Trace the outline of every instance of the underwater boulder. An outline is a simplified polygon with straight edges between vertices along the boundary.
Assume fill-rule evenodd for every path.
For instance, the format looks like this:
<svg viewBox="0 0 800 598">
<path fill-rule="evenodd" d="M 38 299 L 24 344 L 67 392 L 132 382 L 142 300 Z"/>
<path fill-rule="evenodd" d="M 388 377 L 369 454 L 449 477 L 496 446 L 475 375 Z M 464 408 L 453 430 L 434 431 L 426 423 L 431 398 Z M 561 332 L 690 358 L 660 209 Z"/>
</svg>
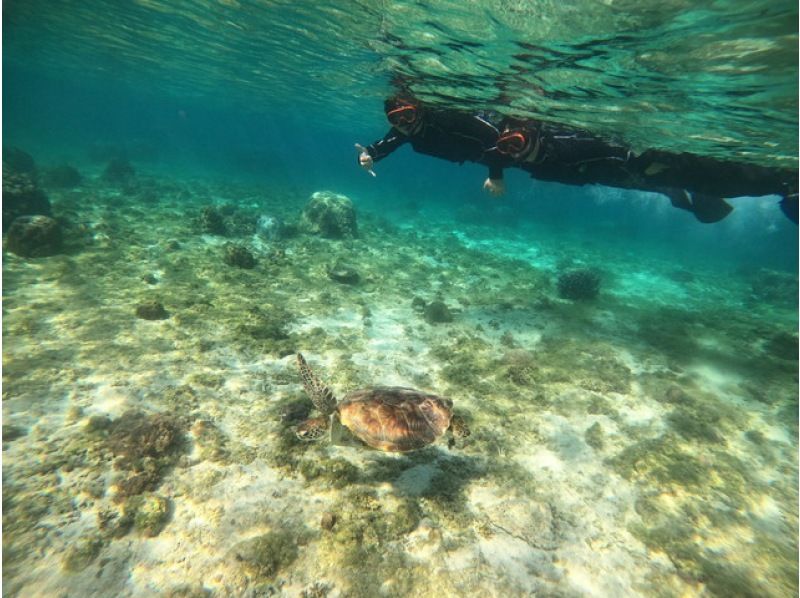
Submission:
<svg viewBox="0 0 800 598">
<path fill-rule="evenodd" d="M 206 234 L 212 234 L 222 236 L 226 235 L 226 228 L 222 214 L 213 206 L 206 206 L 202 208 L 198 221 L 201 231 Z"/>
<path fill-rule="evenodd" d="M 224 260 L 226 264 L 233 267 L 237 267 L 245 269 L 251 269 L 255 267 L 256 263 L 255 257 L 253 255 L 247 248 L 241 245 L 229 243 L 224 246 Z"/>
<path fill-rule="evenodd" d="M 141 319 L 152 320 L 168 319 L 169 315 L 162 303 L 156 300 L 148 300 L 136 305 L 135 312 L 136 316 Z"/>
<path fill-rule="evenodd" d="M 63 238 L 60 224 L 53 218 L 43 215 L 25 215 L 15 219 L 9 228 L 6 243 L 7 250 L 21 257 L 44 257 L 54 255 L 61 251 Z"/>
<path fill-rule="evenodd" d="M 15 172 L 7 168 L 4 161 L 2 191 L 2 209 L 3 231 L 7 231 L 11 224 L 17 217 L 25 215 L 42 215 L 49 216 L 51 212 L 51 205 L 46 195 L 38 186 L 34 177 L 29 173 Z"/>
<path fill-rule="evenodd" d="M 332 280 L 343 284 L 354 285 L 360 281 L 360 274 L 351 266 L 342 262 L 337 262 L 328 268 L 328 277 Z"/>
<path fill-rule="evenodd" d="M 430 324 L 448 323 L 453 321 L 453 316 L 451 311 L 443 301 L 436 300 L 424 306 L 423 315 L 425 320 Z"/>
<path fill-rule="evenodd" d="M 352 201 L 346 196 L 327 191 L 314 192 L 302 212 L 302 220 L 306 229 L 314 234 L 318 234 L 323 237 L 332 239 L 353 238 L 357 237 L 357 225 L 355 208 Z"/>
<path fill-rule="evenodd" d="M 590 300 L 596 298 L 599 293 L 600 285 L 600 278 L 599 274 L 592 270 L 586 269 L 579 269 L 566 272 L 560 275 L 557 282 L 558 293 L 561 298 L 576 301 L 581 301 Z"/>
</svg>

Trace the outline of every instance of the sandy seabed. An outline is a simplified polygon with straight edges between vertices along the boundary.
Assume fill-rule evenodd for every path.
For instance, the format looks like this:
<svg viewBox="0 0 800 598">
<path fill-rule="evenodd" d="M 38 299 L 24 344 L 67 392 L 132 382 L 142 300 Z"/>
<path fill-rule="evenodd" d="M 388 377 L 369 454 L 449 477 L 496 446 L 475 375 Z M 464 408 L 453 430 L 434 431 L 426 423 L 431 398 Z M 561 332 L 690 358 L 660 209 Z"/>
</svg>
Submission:
<svg viewBox="0 0 800 598">
<path fill-rule="evenodd" d="M 352 239 L 326 239 L 305 230 L 299 218 L 307 198 L 293 192 L 213 183 L 142 178 L 122 189 L 93 180 L 72 191 L 49 191 L 55 214 L 67 224 L 64 254 L 27 260 L 5 252 L 3 276 L 3 595 L 11 597 L 446 596 L 742 596 L 779 597 L 797 594 L 797 277 L 769 271 L 699 270 L 635 253 L 608 250 L 599 242 L 573 246 L 530 234 L 524 225 L 475 224 L 459 213 L 438 217 L 414 209 L 389 219 L 358 207 L 359 236 Z M 312 412 L 294 364 L 298 350 L 341 398 L 349 390 L 380 384 L 415 387 L 451 397 L 473 432 L 468 438 L 399 456 L 348 443 L 297 441 L 292 428 Z M 556 281 L 563 272 L 586 268 L 599 272 L 602 288 L 594 300 L 561 299 Z M 264 213 L 288 223 L 277 240 L 255 236 L 255 221 Z M 255 256 L 254 268 L 239 268 L 230 261 L 232 243 Z M 224 234 L 209 234 L 208 205 L 224 221 Z M 155 301 L 165 308 L 163 319 L 140 318 Z M 346 267 L 359 281 L 339 282 L 330 274 Z"/>
</svg>

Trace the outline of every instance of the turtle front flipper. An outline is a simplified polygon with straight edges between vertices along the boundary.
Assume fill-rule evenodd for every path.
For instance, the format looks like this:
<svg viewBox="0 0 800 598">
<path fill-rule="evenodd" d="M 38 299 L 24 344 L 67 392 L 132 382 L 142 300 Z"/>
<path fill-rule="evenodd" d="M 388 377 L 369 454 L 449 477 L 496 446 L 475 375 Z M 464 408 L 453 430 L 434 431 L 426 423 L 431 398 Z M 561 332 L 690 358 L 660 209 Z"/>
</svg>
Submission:
<svg viewBox="0 0 800 598">
<path fill-rule="evenodd" d="M 313 372 L 302 355 L 303 354 L 297 353 L 297 362 L 305 390 L 314 405 L 323 415 L 328 416 L 332 414 L 335 410 L 337 402 L 335 397 L 329 387 L 320 381 Z"/>
<path fill-rule="evenodd" d="M 450 425 L 448 430 L 449 434 L 448 443 L 448 448 L 453 448 L 456 443 L 456 439 L 463 439 L 470 436 L 471 432 L 464 418 L 458 415 L 453 415 L 450 421 Z"/>
</svg>

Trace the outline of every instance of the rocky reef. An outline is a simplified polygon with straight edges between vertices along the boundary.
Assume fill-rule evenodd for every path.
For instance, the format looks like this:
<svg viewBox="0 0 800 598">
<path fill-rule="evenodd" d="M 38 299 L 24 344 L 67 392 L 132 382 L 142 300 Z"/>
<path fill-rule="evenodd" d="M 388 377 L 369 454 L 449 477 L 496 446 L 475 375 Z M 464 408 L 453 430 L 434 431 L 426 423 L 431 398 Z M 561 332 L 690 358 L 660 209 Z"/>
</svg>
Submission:
<svg viewBox="0 0 800 598">
<path fill-rule="evenodd" d="M 224 262 L 229 266 L 247 269 L 251 269 L 255 267 L 256 263 L 255 257 L 253 255 L 247 248 L 239 244 L 229 243 L 224 246 Z"/>
<path fill-rule="evenodd" d="M 394 226 L 381 215 L 359 209 L 358 227 L 330 238 L 298 216 L 307 204 L 304 193 L 227 183 L 162 180 L 139 175 L 133 194 L 92 176 L 73 189 L 48 188 L 58 220 L 72 220 L 89 240 L 85 251 L 47 260 L 7 259 L 4 313 L 4 588 L 10 595 L 85 595 L 87 587 L 102 587 L 113 595 L 229 596 L 570 596 L 584 594 L 586 578 L 599 595 L 792 595 L 796 593 L 797 307 L 778 297 L 792 289 L 793 273 L 753 279 L 699 270 L 675 277 L 673 265 L 608 256 L 594 246 L 565 250 L 563 239 L 487 237 L 472 233 L 481 219 L 454 231 L 451 214 L 438 224 L 424 206 L 410 226 Z M 398 455 L 369 450 L 357 443 L 301 442 L 293 431 L 301 420 L 318 415 L 302 386 L 292 353 L 306 352 L 336 395 L 377 384 L 410 386 L 450 397 L 473 434 L 451 446 L 444 439 L 420 452 Z M 603 263 L 602 311 L 557 300 L 552 272 L 582 264 Z M 259 234 L 258 217 L 264 213 L 307 234 Z M 254 269 L 232 267 L 224 258 L 228 246 L 245 248 L 257 262 Z M 649 294 L 624 277 L 636 269 L 660 292 Z"/>
<path fill-rule="evenodd" d="M 218 235 L 222 236 L 226 235 L 227 230 L 225 224 L 222 214 L 214 206 L 204 206 L 201 210 L 198 220 L 200 230 L 204 233 Z"/>
<path fill-rule="evenodd" d="M 2 216 L 4 233 L 8 230 L 16 217 L 26 215 L 51 215 L 51 204 L 46 194 L 38 187 L 37 170 L 33 158 L 28 154 L 16 148 L 12 148 L 3 150 Z"/>
<path fill-rule="evenodd" d="M 352 201 L 346 196 L 328 191 L 319 191 L 312 194 L 302 213 L 302 224 L 305 230 L 329 239 L 339 239 L 354 238 L 358 236 L 358 229 L 355 209 Z"/>
<path fill-rule="evenodd" d="M 28 258 L 52 256 L 61 252 L 63 243 L 62 228 L 58 221 L 48 216 L 40 215 L 23 215 L 14 219 L 8 231 L 6 241 L 6 249 L 19 256 Z"/>
</svg>

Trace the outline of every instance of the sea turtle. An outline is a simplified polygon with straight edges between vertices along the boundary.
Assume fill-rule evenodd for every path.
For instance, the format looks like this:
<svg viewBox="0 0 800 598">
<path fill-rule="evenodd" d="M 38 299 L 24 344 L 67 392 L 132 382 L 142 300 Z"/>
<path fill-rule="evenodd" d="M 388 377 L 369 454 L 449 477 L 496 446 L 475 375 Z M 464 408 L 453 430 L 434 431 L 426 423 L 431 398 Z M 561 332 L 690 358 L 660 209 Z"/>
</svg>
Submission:
<svg viewBox="0 0 800 598">
<path fill-rule="evenodd" d="M 420 449 L 431 444 L 446 432 L 450 432 L 449 447 L 453 446 L 455 437 L 462 438 L 468 436 L 470 432 L 461 418 L 453 413 L 451 399 L 404 387 L 375 387 L 351 391 L 338 403 L 330 389 L 315 376 L 302 355 L 297 353 L 297 362 L 306 392 L 321 415 L 301 422 L 296 429 L 296 435 L 303 440 L 317 440 L 329 430 L 333 431 L 344 426 L 353 435 L 371 447 L 382 451 L 405 452 Z"/>
</svg>

